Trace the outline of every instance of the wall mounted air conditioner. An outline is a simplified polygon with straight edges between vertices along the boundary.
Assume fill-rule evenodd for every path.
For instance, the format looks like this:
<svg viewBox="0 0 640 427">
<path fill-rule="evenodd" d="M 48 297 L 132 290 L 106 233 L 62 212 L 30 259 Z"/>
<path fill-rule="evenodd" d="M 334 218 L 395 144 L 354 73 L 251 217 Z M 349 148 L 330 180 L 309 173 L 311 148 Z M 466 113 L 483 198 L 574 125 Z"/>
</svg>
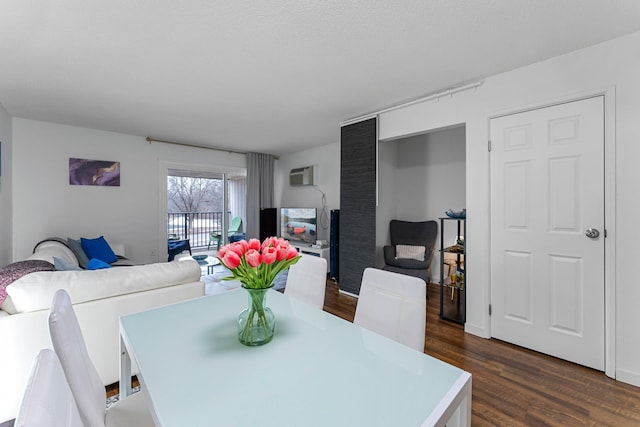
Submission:
<svg viewBox="0 0 640 427">
<path fill-rule="evenodd" d="M 306 166 L 308 167 L 295 168 L 290 171 L 290 186 L 299 186 L 314 185 L 314 166 Z"/>
</svg>

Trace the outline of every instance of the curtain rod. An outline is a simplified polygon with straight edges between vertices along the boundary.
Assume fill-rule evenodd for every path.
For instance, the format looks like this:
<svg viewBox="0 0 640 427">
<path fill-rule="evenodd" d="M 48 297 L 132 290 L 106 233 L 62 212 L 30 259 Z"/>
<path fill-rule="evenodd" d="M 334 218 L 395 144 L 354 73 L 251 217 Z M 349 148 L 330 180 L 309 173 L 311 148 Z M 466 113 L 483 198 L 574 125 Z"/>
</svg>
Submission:
<svg viewBox="0 0 640 427">
<path fill-rule="evenodd" d="M 217 151 L 226 152 L 230 154 L 234 154 L 245 155 L 248 153 L 247 152 L 243 152 L 206 146 L 188 143 L 179 142 L 160 139 L 155 138 L 151 137 L 146 137 L 146 141 L 150 144 L 153 142 L 158 142 L 163 143 L 183 146 L 197 148 L 212 150 Z M 280 158 L 276 156 L 272 156 L 276 161 Z"/>
<path fill-rule="evenodd" d="M 381 114 L 385 113 L 426 101 L 434 99 L 438 99 L 447 96 L 451 96 L 456 93 L 472 89 L 475 89 L 484 83 L 480 81 L 454 88 L 422 97 L 400 104 L 388 107 L 383 109 L 346 120 L 340 123 L 340 126 L 343 126 L 355 123 L 368 119 L 376 117 Z"/>
<path fill-rule="evenodd" d="M 232 154 L 246 155 L 248 153 L 244 152 L 237 151 L 206 146 L 188 143 L 179 142 L 159 139 L 151 137 L 146 137 L 146 141 L 150 143 L 153 142 L 157 142 L 176 145 L 205 149 L 226 152 Z"/>
</svg>

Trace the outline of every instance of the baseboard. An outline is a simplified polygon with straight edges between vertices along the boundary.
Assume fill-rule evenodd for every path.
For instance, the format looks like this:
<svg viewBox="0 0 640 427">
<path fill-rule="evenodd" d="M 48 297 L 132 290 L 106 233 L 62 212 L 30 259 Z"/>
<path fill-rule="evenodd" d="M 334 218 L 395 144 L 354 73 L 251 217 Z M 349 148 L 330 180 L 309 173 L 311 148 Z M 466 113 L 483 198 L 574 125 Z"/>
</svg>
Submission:
<svg viewBox="0 0 640 427">
<path fill-rule="evenodd" d="M 342 290 L 343 289 L 338 289 L 339 293 L 350 296 L 355 298 L 359 298 L 359 295 L 346 291 Z"/>
<path fill-rule="evenodd" d="M 640 387 L 640 373 L 621 369 L 616 369 L 616 380 L 625 383 L 635 386 Z"/>
<path fill-rule="evenodd" d="M 464 328 L 465 332 L 482 338 L 491 338 L 486 333 L 485 329 L 479 326 L 474 325 L 469 323 L 470 322 L 466 322 Z"/>
</svg>

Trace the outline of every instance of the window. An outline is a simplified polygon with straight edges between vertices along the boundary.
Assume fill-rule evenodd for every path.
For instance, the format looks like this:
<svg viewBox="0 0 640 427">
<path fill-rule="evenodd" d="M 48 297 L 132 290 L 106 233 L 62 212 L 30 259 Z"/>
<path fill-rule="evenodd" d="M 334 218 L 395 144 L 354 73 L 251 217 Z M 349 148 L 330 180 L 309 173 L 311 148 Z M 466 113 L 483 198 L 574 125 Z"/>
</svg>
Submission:
<svg viewBox="0 0 640 427">
<path fill-rule="evenodd" d="M 214 237 L 218 235 L 222 235 L 222 243 L 226 242 L 227 235 L 221 231 L 228 228 L 232 218 L 240 216 L 246 224 L 246 176 L 241 174 L 230 174 L 187 170 L 169 169 L 167 176 L 167 236 L 170 238 L 189 239 L 191 248 L 196 249 L 210 248 L 212 242 L 217 243 Z"/>
</svg>

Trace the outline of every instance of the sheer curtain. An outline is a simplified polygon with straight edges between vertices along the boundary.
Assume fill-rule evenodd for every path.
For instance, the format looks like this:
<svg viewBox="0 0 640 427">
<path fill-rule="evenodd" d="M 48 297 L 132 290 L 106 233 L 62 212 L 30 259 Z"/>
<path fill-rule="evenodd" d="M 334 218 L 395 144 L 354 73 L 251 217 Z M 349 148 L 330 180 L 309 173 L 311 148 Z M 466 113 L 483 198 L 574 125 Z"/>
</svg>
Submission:
<svg viewBox="0 0 640 427">
<path fill-rule="evenodd" d="M 273 207 L 274 203 L 274 157 L 268 154 L 256 153 L 246 153 L 247 165 L 247 182 L 246 235 L 247 239 L 252 238 L 259 238 L 260 213 L 260 209 Z"/>
</svg>

